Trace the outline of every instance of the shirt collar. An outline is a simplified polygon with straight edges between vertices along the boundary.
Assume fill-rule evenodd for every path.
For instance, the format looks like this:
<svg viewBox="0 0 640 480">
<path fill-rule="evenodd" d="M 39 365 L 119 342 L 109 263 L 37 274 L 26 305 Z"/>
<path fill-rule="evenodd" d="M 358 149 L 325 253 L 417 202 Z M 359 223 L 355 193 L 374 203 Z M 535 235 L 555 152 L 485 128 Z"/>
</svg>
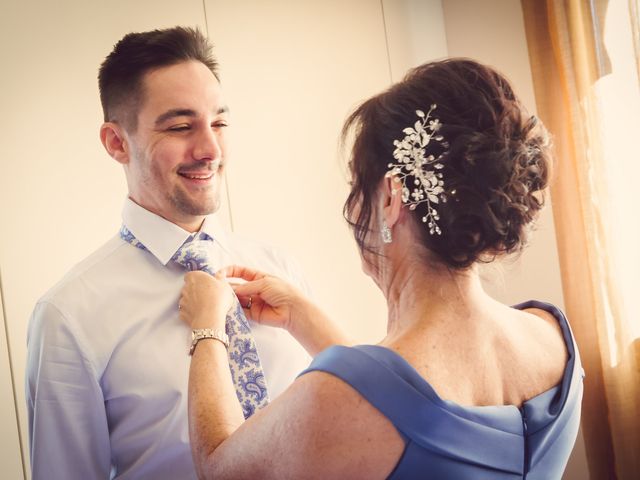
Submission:
<svg viewBox="0 0 640 480">
<path fill-rule="evenodd" d="M 127 198 L 124 205 L 122 215 L 123 223 L 127 228 L 163 265 L 167 264 L 174 254 L 192 234 L 177 225 L 151 212 Z M 226 250 L 227 235 L 214 214 L 206 216 L 200 231 L 206 233 L 214 239 L 214 243 Z"/>
</svg>

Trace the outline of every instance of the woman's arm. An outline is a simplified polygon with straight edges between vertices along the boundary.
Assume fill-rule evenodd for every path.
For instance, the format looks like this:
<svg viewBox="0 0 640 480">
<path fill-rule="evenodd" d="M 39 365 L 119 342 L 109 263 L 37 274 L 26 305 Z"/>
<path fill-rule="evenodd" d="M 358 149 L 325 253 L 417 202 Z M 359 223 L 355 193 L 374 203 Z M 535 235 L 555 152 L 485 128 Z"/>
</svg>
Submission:
<svg viewBox="0 0 640 480">
<path fill-rule="evenodd" d="M 213 339 L 206 339 L 199 342 L 193 354 L 189 375 L 188 400 L 188 409 L 190 440 L 194 462 L 199 478 L 209 478 L 207 472 L 215 451 L 244 421 L 242 410 L 238 401 L 229 368 L 226 348 L 222 343 Z"/>
<path fill-rule="evenodd" d="M 278 398 L 244 422 L 229 371 L 227 353 L 223 344 L 213 339 L 199 341 L 192 358 L 189 380 L 189 420 L 191 447 L 199 478 L 232 479 L 340 478 L 363 479 L 387 478 L 403 452 L 404 442 L 391 422 L 348 385 L 335 377 L 321 372 L 311 372 L 299 378 Z M 200 271 L 186 274 L 180 305 L 180 318 L 194 328 L 224 328 L 226 313 L 235 300 L 221 270 L 214 278 Z"/>
<path fill-rule="evenodd" d="M 192 354 L 189 376 L 188 403 L 189 428 L 193 459 L 199 478 L 205 478 L 207 463 L 218 446 L 234 432 L 245 420 L 237 398 L 229 367 L 226 345 L 217 339 L 202 339 L 197 344 Z M 179 304 L 180 318 L 193 329 L 209 328 L 224 331 L 227 312 L 235 305 L 235 295 L 224 278 L 224 271 L 219 271 L 214 277 L 200 270 L 186 274 Z"/>
<path fill-rule="evenodd" d="M 354 390 L 339 379 L 323 372 L 311 372 L 299 378 L 280 396 L 248 419 L 198 466 L 203 479 L 238 480 L 330 479 L 371 480 L 388 478 L 406 448 L 404 441 L 391 422 Z M 196 428 L 196 433 L 191 435 L 192 441 L 200 441 L 198 436 L 205 433 L 202 423 L 191 419 L 191 426 Z"/>
</svg>

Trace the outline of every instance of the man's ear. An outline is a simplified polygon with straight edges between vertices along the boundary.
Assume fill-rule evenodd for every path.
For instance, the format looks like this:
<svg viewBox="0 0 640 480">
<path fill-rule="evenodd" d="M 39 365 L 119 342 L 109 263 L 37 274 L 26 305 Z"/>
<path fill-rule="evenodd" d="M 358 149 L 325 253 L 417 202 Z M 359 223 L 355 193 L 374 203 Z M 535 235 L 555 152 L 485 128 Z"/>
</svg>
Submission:
<svg viewBox="0 0 640 480">
<path fill-rule="evenodd" d="M 100 138 L 103 145 L 108 154 L 118 162 L 124 165 L 129 163 L 129 149 L 125 133 L 121 126 L 113 122 L 104 122 L 100 129 Z"/>
<path fill-rule="evenodd" d="M 398 177 L 390 175 L 384 177 L 383 182 L 383 192 L 384 198 L 383 217 L 388 227 L 392 228 L 399 219 L 402 203 L 401 199 L 402 195 L 401 193 L 402 187 Z"/>
</svg>

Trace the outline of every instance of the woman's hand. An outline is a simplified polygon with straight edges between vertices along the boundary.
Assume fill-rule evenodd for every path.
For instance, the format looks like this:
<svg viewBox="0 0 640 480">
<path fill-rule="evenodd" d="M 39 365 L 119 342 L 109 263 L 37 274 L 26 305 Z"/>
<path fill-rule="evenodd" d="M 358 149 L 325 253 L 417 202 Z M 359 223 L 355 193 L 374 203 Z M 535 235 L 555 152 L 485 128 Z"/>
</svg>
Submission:
<svg viewBox="0 0 640 480">
<path fill-rule="evenodd" d="M 293 323 L 302 320 L 300 317 L 305 315 L 306 304 L 307 300 L 300 291 L 281 279 L 256 270 L 238 266 L 230 266 L 224 269 L 226 276 L 246 280 L 247 283 L 231 285 L 241 304 L 251 319 L 262 324 L 289 330 Z"/>
<path fill-rule="evenodd" d="M 184 283 L 179 302 L 179 309 L 180 319 L 193 329 L 208 328 L 218 329 L 224 331 L 227 312 L 235 305 L 235 294 L 226 280 L 225 270 L 221 269 L 213 276 L 203 271 L 195 271 L 187 273 L 184 278 Z"/>
<path fill-rule="evenodd" d="M 335 324 L 315 305 L 298 290 L 283 280 L 256 270 L 238 266 L 231 266 L 224 269 L 227 276 L 246 280 L 248 283 L 231 285 L 238 297 L 249 318 L 259 323 L 286 329 L 307 351 L 310 355 L 314 356 L 330 345 L 339 344 L 347 345 L 351 343 L 339 327 Z"/>
</svg>

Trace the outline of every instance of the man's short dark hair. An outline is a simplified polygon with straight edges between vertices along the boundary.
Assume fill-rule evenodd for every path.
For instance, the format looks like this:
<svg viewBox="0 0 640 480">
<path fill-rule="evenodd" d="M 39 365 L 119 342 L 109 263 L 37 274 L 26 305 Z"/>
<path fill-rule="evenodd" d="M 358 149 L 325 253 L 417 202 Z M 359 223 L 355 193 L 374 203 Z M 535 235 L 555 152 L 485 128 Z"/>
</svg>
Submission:
<svg viewBox="0 0 640 480">
<path fill-rule="evenodd" d="M 101 65 L 98 76 L 100 96 L 105 122 L 109 121 L 118 123 L 129 130 L 135 131 L 137 127 L 137 116 L 144 99 L 143 82 L 144 75 L 154 69 L 192 60 L 201 62 L 219 79 L 217 71 L 218 64 L 212 53 L 212 47 L 205 36 L 197 29 L 185 27 L 173 27 L 173 28 L 143 32 L 129 33 L 120 40 Z"/>
</svg>

